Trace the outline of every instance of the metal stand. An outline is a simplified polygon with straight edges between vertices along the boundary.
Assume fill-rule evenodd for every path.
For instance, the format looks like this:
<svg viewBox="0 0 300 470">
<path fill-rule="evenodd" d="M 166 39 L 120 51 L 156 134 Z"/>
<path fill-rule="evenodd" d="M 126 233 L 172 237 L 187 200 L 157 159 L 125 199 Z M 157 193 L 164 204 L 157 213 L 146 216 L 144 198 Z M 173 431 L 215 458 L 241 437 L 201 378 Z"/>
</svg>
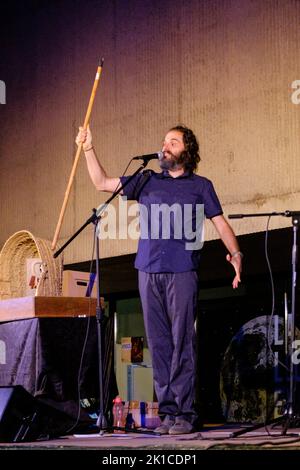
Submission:
<svg viewBox="0 0 300 470">
<path fill-rule="evenodd" d="M 295 410 L 295 399 L 294 395 L 295 389 L 295 384 L 294 380 L 295 374 L 295 365 L 293 362 L 293 347 L 295 339 L 295 316 L 296 312 L 295 308 L 296 302 L 297 265 L 298 253 L 297 236 L 298 228 L 300 221 L 300 211 L 287 211 L 279 213 L 277 212 L 250 214 L 232 214 L 227 217 L 232 218 L 256 217 L 267 216 L 283 216 L 292 218 L 293 232 L 292 261 L 292 279 L 291 294 L 292 298 L 291 311 L 290 336 L 288 344 L 289 374 L 289 388 L 288 399 L 286 405 L 286 409 L 283 415 L 264 424 L 257 424 L 242 430 L 230 433 L 230 437 L 233 438 L 266 426 L 270 424 L 278 424 L 282 423 L 282 435 L 286 435 L 288 429 L 293 421 L 297 418 Z M 293 434 L 298 437 L 298 434 Z"/>
<path fill-rule="evenodd" d="M 104 411 L 103 388 L 103 377 L 102 344 L 102 329 L 104 314 L 101 304 L 100 289 L 100 259 L 99 238 L 97 233 L 98 225 L 100 219 L 97 217 L 95 208 L 93 209 L 95 217 L 94 224 L 94 232 L 96 251 L 96 270 L 97 286 L 96 295 L 97 299 L 96 304 L 96 316 L 97 328 L 98 350 L 98 355 L 99 397 L 99 413 L 96 424 L 100 431 L 107 429 L 107 422 Z"/>
</svg>

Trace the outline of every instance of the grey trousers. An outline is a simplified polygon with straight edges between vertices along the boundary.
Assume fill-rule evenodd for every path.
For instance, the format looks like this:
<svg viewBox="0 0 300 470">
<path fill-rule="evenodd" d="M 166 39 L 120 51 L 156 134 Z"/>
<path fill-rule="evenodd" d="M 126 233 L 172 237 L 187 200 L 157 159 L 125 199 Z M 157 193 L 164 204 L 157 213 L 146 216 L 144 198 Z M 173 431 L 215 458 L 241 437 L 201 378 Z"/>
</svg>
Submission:
<svg viewBox="0 0 300 470">
<path fill-rule="evenodd" d="M 196 361 L 196 337 L 194 325 L 196 315 L 198 294 L 198 277 L 196 272 L 170 273 L 146 273 L 139 270 L 139 288 L 143 310 L 145 328 L 150 352 L 152 359 L 153 373 L 155 390 L 159 404 L 159 415 L 183 416 L 192 423 L 196 420 L 196 413 L 194 409 Z"/>
</svg>

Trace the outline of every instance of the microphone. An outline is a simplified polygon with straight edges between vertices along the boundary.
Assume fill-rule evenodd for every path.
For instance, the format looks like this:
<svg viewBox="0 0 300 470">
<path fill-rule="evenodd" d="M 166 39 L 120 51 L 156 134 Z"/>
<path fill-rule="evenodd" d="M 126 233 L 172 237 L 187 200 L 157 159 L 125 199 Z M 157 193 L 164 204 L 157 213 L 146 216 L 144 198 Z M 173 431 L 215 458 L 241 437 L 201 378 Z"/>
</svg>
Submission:
<svg viewBox="0 0 300 470">
<path fill-rule="evenodd" d="M 151 154 L 138 156 L 137 156 L 132 159 L 135 160 L 143 160 L 148 162 L 149 161 L 155 159 L 159 159 L 160 161 L 163 157 L 163 153 L 161 152 L 162 151 Z"/>
<path fill-rule="evenodd" d="M 244 218 L 244 214 L 229 214 L 228 217 L 230 219 Z"/>
</svg>

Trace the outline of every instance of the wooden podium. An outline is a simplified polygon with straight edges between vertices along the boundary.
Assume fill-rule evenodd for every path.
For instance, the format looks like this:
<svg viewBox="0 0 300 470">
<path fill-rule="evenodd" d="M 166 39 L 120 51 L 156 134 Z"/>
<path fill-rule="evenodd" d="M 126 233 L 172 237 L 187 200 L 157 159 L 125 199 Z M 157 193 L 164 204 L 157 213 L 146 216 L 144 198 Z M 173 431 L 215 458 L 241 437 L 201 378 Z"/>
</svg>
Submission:
<svg viewBox="0 0 300 470">
<path fill-rule="evenodd" d="M 95 316 L 96 310 L 96 298 L 74 297 L 45 297 L 41 296 L 33 297 L 26 297 L 14 298 L 0 301 L 0 323 L 3 322 L 35 318 L 52 317 L 80 317 Z M 104 307 L 104 301 L 101 297 L 101 303 Z"/>
<path fill-rule="evenodd" d="M 82 402 L 80 416 L 95 412 L 99 395 L 98 334 L 96 316 L 96 299 L 85 297 L 61 297 L 29 296 L 0 300 L 0 386 L 9 387 L 19 385 L 23 387 L 31 394 L 51 401 L 58 409 L 69 410 L 70 416 L 74 416 L 74 424 L 78 416 L 78 386 Z M 102 332 L 103 336 L 103 366 L 104 376 L 103 392 L 105 411 L 109 411 L 113 399 L 117 394 L 117 390 L 114 372 L 114 362 L 113 358 L 114 344 L 114 317 L 105 316 Z M 81 372 L 79 382 L 78 375 L 79 368 Z"/>
</svg>

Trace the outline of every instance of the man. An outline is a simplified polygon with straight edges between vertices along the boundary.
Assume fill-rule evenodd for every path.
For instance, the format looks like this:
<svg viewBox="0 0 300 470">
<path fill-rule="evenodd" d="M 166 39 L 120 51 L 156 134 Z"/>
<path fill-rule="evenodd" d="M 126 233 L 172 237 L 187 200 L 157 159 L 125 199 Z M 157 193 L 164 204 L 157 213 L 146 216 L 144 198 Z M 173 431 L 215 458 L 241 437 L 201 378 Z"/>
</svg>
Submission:
<svg viewBox="0 0 300 470">
<path fill-rule="evenodd" d="M 155 430 L 163 434 L 186 434 L 194 431 L 197 417 L 194 407 L 195 385 L 195 342 L 196 338 L 194 326 L 198 297 L 198 282 L 197 271 L 199 266 L 200 250 L 197 235 L 199 227 L 197 223 L 198 209 L 204 208 L 204 215 L 212 221 L 229 253 L 226 258 L 233 266 L 235 273 L 232 285 L 236 289 L 240 281 L 242 256 L 234 232 L 224 217 L 221 206 L 212 184 L 208 179 L 194 173 L 200 160 L 198 142 L 192 131 L 184 126 L 176 126 L 166 133 L 162 149 L 162 157 L 159 162 L 162 173 L 146 172 L 138 174 L 123 190 L 123 194 L 129 199 L 137 199 L 143 208 L 140 212 L 142 221 L 141 232 L 135 266 L 139 271 L 139 289 L 143 309 L 145 329 L 152 359 L 154 383 L 162 424 Z M 91 179 L 98 190 L 113 192 L 120 183 L 124 183 L 128 177 L 112 178 L 108 176 L 98 161 L 92 145 L 91 130 L 83 131 L 81 127 L 76 142 L 82 142 Z M 175 209 L 172 214 L 164 209 L 169 208 Z M 191 225 L 186 232 L 186 226 L 189 222 Z M 190 209 L 190 218 L 185 215 Z"/>
</svg>

